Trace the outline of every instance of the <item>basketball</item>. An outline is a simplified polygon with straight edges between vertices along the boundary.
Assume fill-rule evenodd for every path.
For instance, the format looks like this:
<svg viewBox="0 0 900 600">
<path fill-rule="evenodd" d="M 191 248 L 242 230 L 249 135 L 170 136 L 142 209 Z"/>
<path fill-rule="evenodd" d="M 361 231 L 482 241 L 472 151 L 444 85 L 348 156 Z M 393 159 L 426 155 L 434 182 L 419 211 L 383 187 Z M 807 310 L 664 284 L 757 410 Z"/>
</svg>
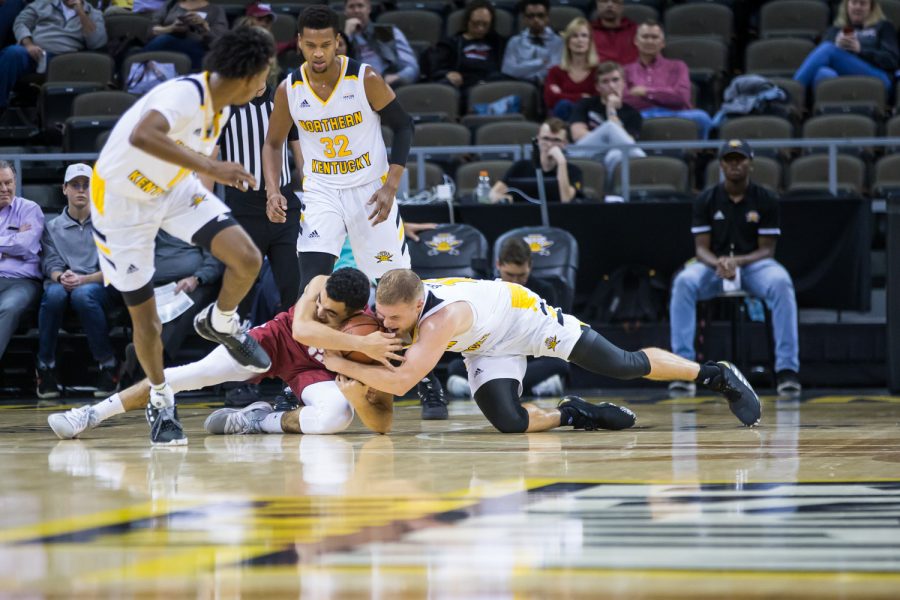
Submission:
<svg viewBox="0 0 900 600">
<path fill-rule="evenodd" d="M 341 331 L 353 335 L 364 336 L 376 331 L 381 331 L 382 328 L 378 320 L 370 314 L 363 313 L 354 316 L 346 320 L 341 327 Z M 372 358 L 361 352 L 342 352 L 341 354 L 346 358 L 352 361 L 364 364 L 378 364 Z"/>
</svg>

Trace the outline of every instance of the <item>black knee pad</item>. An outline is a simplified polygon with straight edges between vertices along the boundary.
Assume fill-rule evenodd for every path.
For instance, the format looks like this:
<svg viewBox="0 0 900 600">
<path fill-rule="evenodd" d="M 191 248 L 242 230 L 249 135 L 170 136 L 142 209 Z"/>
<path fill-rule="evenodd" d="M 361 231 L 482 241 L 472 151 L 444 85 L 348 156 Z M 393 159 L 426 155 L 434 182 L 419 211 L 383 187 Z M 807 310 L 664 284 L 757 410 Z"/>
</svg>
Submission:
<svg viewBox="0 0 900 600">
<path fill-rule="evenodd" d="M 151 281 L 142 286 L 142 287 L 132 291 L 124 291 L 120 292 L 124 301 L 127 306 L 137 306 L 154 297 L 154 288 Z"/>
<path fill-rule="evenodd" d="M 300 294 L 302 295 L 306 287 L 313 278 L 319 275 L 330 275 L 334 268 L 336 257 L 328 253 L 316 252 L 301 252 L 299 256 L 301 281 L 300 279 Z"/>
<path fill-rule="evenodd" d="M 229 227 L 239 225 L 237 221 L 232 217 L 231 213 L 226 213 L 208 222 L 195 232 L 191 240 L 192 244 L 203 248 L 211 253 L 211 243 L 214 237 L 221 231 Z"/>
<path fill-rule="evenodd" d="M 527 410 L 521 406 L 519 392 L 519 381 L 512 379 L 497 379 L 489 381 L 480 387 L 474 394 L 474 398 L 477 404 L 490 423 L 502 433 L 522 433 L 527 430 L 529 423 L 529 416 Z"/>
<path fill-rule="evenodd" d="M 650 373 L 651 366 L 648 358 L 643 351 L 626 351 L 614 345 L 601 335 L 592 329 L 585 329 L 569 356 L 569 361 L 591 372 L 622 380 L 635 379 L 643 377 Z"/>
</svg>

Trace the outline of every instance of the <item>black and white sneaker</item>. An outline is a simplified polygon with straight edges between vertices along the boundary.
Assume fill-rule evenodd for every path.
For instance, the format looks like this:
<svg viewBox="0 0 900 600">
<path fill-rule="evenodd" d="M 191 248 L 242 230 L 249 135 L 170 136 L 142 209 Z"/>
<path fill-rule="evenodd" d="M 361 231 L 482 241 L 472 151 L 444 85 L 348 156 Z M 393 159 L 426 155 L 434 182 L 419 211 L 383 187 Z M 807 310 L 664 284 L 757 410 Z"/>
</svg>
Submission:
<svg viewBox="0 0 900 600">
<path fill-rule="evenodd" d="M 47 367 L 38 366 L 36 370 L 36 393 L 39 399 L 54 399 L 60 397 L 60 386 L 57 379 L 55 369 Z"/>
<path fill-rule="evenodd" d="M 737 367 L 729 362 L 725 361 L 720 361 L 714 365 L 719 367 L 721 374 L 710 381 L 703 383 L 707 388 L 723 394 L 728 401 L 731 412 L 747 427 L 758 425 L 761 417 L 761 402 L 752 387 Z"/>
<path fill-rule="evenodd" d="M 592 404 L 577 396 L 567 395 L 559 402 L 558 407 L 561 413 L 561 426 L 571 426 L 575 429 L 594 430 L 600 429 L 613 430 L 628 429 L 636 423 L 636 416 L 630 409 L 606 402 Z"/>
<path fill-rule="evenodd" d="M 161 408 L 154 407 L 152 403 L 148 403 L 146 410 L 146 417 L 151 429 L 150 435 L 151 443 L 155 446 L 177 446 L 186 445 L 188 440 L 178 419 L 177 408 L 174 406 L 168 406 Z"/>
<path fill-rule="evenodd" d="M 802 386 L 800 382 L 799 377 L 796 371 L 784 369 L 776 373 L 777 385 L 776 389 L 779 396 L 798 396 L 802 391 Z"/>
<path fill-rule="evenodd" d="M 265 351 L 254 338 L 247 333 L 248 326 L 241 326 L 236 318 L 232 322 L 231 332 L 219 332 L 212 327 L 211 318 L 214 303 L 196 314 L 194 321 L 194 328 L 201 337 L 224 346 L 232 357 L 245 367 L 254 372 L 264 373 L 271 368 L 271 360 Z"/>
<path fill-rule="evenodd" d="M 273 400 L 273 408 L 274 412 L 289 412 L 300 407 L 301 403 L 297 398 L 289 387 L 284 387 L 282 394 L 277 395 Z"/>
<path fill-rule="evenodd" d="M 447 420 L 449 417 L 447 405 L 444 399 L 444 390 L 438 378 L 432 373 L 420 381 L 417 385 L 417 394 L 420 400 L 422 408 L 421 416 L 422 420 Z"/>
</svg>

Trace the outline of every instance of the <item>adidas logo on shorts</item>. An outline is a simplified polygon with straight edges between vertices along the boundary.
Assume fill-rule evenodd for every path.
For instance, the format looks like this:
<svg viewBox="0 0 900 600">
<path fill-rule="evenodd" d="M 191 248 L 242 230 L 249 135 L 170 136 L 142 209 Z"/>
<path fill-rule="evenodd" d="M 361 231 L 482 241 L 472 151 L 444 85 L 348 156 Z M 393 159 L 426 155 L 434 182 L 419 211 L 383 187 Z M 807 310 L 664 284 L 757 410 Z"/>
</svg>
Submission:
<svg viewBox="0 0 900 600">
<path fill-rule="evenodd" d="M 307 236 L 310 239 L 317 239 L 320 237 L 316 229 Z"/>
<path fill-rule="evenodd" d="M 474 377 L 478 377 L 479 375 L 483 373 L 483 370 L 480 368 L 476 368 L 475 372 L 474 373 Z"/>
<path fill-rule="evenodd" d="M 130 264 L 126 272 L 127 274 L 131 274 L 137 271 L 138 271 L 138 269 L 135 265 L 131 264 Z"/>
</svg>

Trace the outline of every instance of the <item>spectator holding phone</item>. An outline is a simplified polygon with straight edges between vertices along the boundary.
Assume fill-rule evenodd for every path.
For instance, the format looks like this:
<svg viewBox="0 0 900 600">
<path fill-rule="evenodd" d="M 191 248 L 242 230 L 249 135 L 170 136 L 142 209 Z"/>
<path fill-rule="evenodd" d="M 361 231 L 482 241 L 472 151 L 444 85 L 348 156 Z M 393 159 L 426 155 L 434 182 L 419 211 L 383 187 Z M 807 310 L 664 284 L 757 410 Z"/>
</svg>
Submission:
<svg viewBox="0 0 900 600">
<path fill-rule="evenodd" d="M 151 32 L 154 38 L 144 47 L 144 51 L 171 51 L 183 53 L 190 57 L 193 71 L 201 71 L 203 57 L 212 42 L 228 30 L 228 22 L 222 6 L 211 4 L 206 0 L 170 0 L 154 17 Z"/>
<path fill-rule="evenodd" d="M 843 75 L 864 75 L 881 79 L 889 95 L 893 81 L 893 74 L 898 66 L 898 49 L 897 34 L 893 24 L 886 19 L 878 0 L 842 0 L 833 26 L 824 33 L 822 43 L 808 56 L 792 78 L 808 87 L 817 85 L 822 80 Z"/>
<path fill-rule="evenodd" d="M 345 24 L 344 33 L 352 48 L 351 57 L 372 66 L 375 71 L 382 74 L 386 83 L 393 87 L 413 83 L 418 80 L 420 72 L 418 59 L 402 31 L 395 26 L 387 24 L 376 24 L 371 22 L 371 0 L 347 0 L 344 6 Z"/>
</svg>

